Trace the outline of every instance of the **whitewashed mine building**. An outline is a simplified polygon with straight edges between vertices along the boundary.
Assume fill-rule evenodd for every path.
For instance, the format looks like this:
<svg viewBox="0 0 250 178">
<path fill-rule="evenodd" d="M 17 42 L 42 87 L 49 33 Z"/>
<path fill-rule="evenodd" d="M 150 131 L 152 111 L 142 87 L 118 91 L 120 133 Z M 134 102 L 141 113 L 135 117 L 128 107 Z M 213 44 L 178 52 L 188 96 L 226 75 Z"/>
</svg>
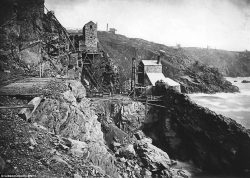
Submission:
<svg viewBox="0 0 250 178">
<path fill-rule="evenodd" d="M 138 83 L 145 86 L 155 86 L 155 83 L 158 81 L 163 81 L 165 84 L 167 89 L 168 88 L 172 88 L 179 92 L 181 92 L 180 84 L 177 82 L 167 77 L 165 77 L 162 71 L 161 56 L 160 57 L 159 55 L 157 60 L 142 60 L 139 65 L 138 70 Z"/>
</svg>

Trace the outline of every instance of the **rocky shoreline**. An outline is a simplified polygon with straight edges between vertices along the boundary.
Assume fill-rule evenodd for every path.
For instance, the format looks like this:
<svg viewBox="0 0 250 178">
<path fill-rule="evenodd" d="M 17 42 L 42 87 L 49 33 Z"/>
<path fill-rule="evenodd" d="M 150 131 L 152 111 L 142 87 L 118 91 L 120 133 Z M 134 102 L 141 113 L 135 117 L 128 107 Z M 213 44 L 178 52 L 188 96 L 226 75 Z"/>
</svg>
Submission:
<svg viewBox="0 0 250 178">
<path fill-rule="evenodd" d="M 206 171 L 220 173 L 230 173 L 237 174 L 245 172 L 247 175 L 250 169 L 249 165 L 250 155 L 248 150 L 250 149 L 250 132 L 245 128 L 231 119 L 215 113 L 192 102 L 186 95 L 170 90 L 166 90 L 164 87 L 160 86 L 157 92 L 165 95 L 163 104 L 167 108 L 158 109 L 157 121 L 150 125 L 145 125 L 144 131 L 148 135 L 153 135 L 153 143 L 160 148 L 167 150 L 170 156 L 179 160 L 192 162 L 199 168 Z M 151 113 L 155 113 L 154 109 Z"/>
</svg>

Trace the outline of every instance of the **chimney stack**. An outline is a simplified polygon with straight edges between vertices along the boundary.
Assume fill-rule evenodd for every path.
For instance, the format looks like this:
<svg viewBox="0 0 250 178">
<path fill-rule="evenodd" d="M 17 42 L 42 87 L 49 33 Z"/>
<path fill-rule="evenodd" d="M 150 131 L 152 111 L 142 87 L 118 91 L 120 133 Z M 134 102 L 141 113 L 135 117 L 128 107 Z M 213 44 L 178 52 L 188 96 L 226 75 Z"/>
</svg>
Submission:
<svg viewBox="0 0 250 178">
<path fill-rule="evenodd" d="M 157 64 L 160 64 L 161 62 L 161 55 L 160 53 L 157 57 Z"/>
<path fill-rule="evenodd" d="M 157 57 L 157 64 L 160 64 L 163 56 L 164 56 L 165 52 L 166 51 L 160 50 L 159 51 L 159 55 Z"/>
<path fill-rule="evenodd" d="M 107 22 L 107 27 L 106 31 L 108 32 L 109 31 L 108 28 L 108 24 Z"/>
</svg>

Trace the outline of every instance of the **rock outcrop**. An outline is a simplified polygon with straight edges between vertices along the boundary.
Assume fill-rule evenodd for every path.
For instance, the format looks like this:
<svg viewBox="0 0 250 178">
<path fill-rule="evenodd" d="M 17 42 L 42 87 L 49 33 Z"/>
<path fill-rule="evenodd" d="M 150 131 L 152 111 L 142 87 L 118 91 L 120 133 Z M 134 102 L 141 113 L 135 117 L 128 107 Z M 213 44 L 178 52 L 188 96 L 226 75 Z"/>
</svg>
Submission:
<svg viewBox="0 0 250 178">
<path fill-rule="evenodd" d="M 170 178 L 175 176 L 184 177 L 189 177 L 191 176 L 187 171 L 173 168 L 172 161 L 166 152 L 158 148 L 152 144 L 152 139 L 146 137 L 141 128 L 145 122 L 152 123 L 152 118 L 145 118 L 145 107 L 142 103 L 134 101 L 127 97 L 123 97 L 116 101 L 103 101 L 101 100 L 93 101 L 93 105 L 95 108 L 96 113 L 98 113 L 99 119 L 102 124 L 102 129 L 106 143 L 109 147 L 115 154 L 118 161 L 118 166 L 122 177 L 153 177 L 165 177 Z"/>
<path fill-rule="evenodd" d="M 216 49 L 198 48 L 192 47 L 188 47 L 186 48 L 182 48 L 184 49 L 184 53 L 191 58 L 204 64 L 213 66 L 219 69 L 219 70 L 223 75 L 232 77 L 236 77 L 238 76 L 245 77 L 250 75 L 249 58 L 250 60 L 250 52 L 246 50 L 241 52 L 235 51 L 229 51 Z"/>
<path fill-rule="evenodd" d="M 161 171 L 165 169 L 169 169 L 170 165 L 171 165 L 171 161 L 167 153 L 147 142 L 143 140 L 141 141 L 139 141 L 136 145 L 136 151 L 137 153 L 140 157 L 145 165 L 145 167 L 149 170 L 153 172 L 157 171 Z"/>
<path fill-rule="evenodd" d="M 232 84 L 231 82 L 227 81 L 219 71 L 218 69 L 213 67 L 209 67 L 199 62 L 196 62 L 190 66 L 188 70 L 185 71 L 185 75 L 176 78 L 181 84 L 181 88 L 182 92 L 187 93 L 194 93 L 198 92 L 205 93 L 228 92 L 239 92 L 239 88 L 233 85 Z"/>
<path fill-rule="evenodd" d="M 4 0 L 0 2 L 0 11 L 1 15 L 0 26 L 0 78 L 0 82 L 7 82 L 12 79 L 19 79 L 28 76 L 39 76 L 41 71 L 43 71 L 44 77 L 54 77 L 58 74 L 65 74 L 65 64 L 68 59 L 68 55 L 63 55 L 51 61 L 51 56 L 45 55 L 45 53 L 50 53 L 50 50 L 46 50 L 49 48 L 58 53 L 57 47 L 66 45 L 67 41 L 60 24 L 58 22 L 54 17 L 52 12 L 44 13 L 44 0 Z"/>
<path fill-rule="evenodd" d="M 111 176 L 116 177 L 118 176 L 115 165 L 114 166 L 115 159 L 108 151 L 104 140 L 103 133 L 101 129 L 101 123 L 97 119 L 98 117 L 95 113 L 93 109 L 90 105 L 90 101 L 86 98 L 85 99 L 86 93 L 85 89 L 80 82 L 75 81 L 71 80 L 66 82 L 69 87 L 69 90 L 59 95 L 55 98 L 46 98 L 39 106 L 31 119 L 31 123 L 36 123 L 47 129 L 50 132 L 54 134 L 59 135 L 69 139 L 64 139 L 61 143 L 66 150 L 68 146 L 68 151 L 72 156 L 81 157 L 93 162 L 94 165 L 101 167 L 104 173 Z"/>
<path fill-rule="evenodd" d="M 246 80 L 244 80 L 240 83 L 250 83 L 250 81 Z"/>
<path fill-rule="evenodd" d="M 117 101 L 109 101 L 107 100 L 95 102 L 93 104 L 95 108 L 96 113 L 105 117 L 105 119 L 114 124 L 121 129 L 127 133 L 134 132 L 141 126 L 145 119 L 145 106 L 140 102 L 138 102 L 134 101 L 127 97 L 120 97 L 122 98 L 117 98 Z"/>
</svg>

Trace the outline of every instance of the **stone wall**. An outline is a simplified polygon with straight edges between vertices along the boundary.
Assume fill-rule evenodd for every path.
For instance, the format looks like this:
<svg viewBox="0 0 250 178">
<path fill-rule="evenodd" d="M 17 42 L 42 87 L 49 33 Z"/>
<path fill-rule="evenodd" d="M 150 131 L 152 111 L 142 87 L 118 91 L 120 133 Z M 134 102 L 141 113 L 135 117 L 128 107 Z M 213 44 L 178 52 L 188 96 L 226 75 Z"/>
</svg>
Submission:
<svg viewBox="0 0 250 178">
<path fill-rule="evenodd" d="M 83 35 L 85 43 L 86 50 L 92 52 L 97 51 L 97 24 L 96 24 L 91 21 L 89 23 L 85 24 L 84 28 L 83 29 Z"/>
<path fill-rule="evenodd" d="M 152 66 L 154 65 L 150 66 L 144 66 L 144 73 L 162 73 L 162 67 L 163 66 L 159 65 Z"/>
</svg>

